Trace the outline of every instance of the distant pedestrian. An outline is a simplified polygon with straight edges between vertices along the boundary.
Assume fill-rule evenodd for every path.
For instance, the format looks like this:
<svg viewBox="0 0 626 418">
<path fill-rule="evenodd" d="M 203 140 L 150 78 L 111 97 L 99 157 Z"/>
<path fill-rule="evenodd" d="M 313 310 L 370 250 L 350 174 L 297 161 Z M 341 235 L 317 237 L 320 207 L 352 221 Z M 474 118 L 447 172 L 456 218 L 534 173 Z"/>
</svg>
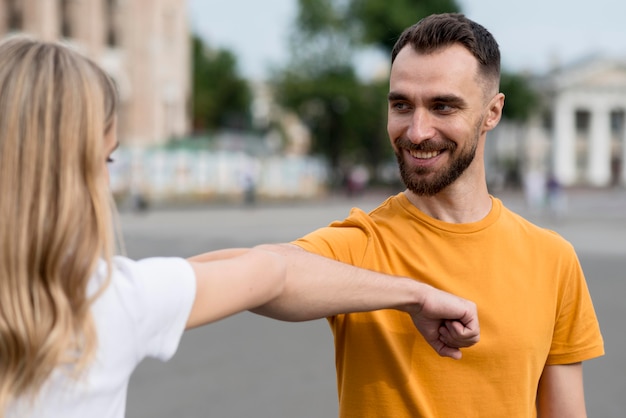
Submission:
<svg viewBox="0 0 626 418">
<path fill-rule="evenodd" d="M 256 202 L 256 178 L 255 174 L 251 168 L 246 168 L 242 174 L 241 178 L 241 182 L 244 195 L 244 204 L 247 206 L 253 206 Z"/>
<path fill-rule="evenodd" d="M 567 196 L 564 189 L 561 184 L 553 173 L 549 173 L 546 184 L 547 196 L 547 206 L 550 215 L 557 219 L 560 219 L 566 215 L 567 209 Z"/>
<path fill-rule="evenodd" d="M 350 169 L 348 173 L 347 183 L 347 188 L 348 196 L 351 197 L 361 196 L 365 190 L 368 184 L 369 180 L 369 174 L 368 170 L 365 166 L 361 164 L 357 164 Z"/>
<path fill-rule="evenodd" d="M 531 213 L 538 214 L 543 211 L 546 201 L 546 183 L 545 174 L 538 170 L 529 170 L 525 175 L 523 185 L 526 204 Z"/>
</svg>

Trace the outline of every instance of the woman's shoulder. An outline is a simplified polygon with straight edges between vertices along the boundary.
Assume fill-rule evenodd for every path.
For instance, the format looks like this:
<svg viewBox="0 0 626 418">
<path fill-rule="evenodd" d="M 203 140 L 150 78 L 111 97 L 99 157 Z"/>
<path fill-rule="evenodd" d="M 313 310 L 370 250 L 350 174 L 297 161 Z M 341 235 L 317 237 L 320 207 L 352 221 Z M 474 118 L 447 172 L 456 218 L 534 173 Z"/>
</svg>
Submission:
<svg viewBox="0 0 626 418">
<path fill-rule="evenodd" d="M 157 257 L 134 260 L 126 257 L 116 256 L 111 261 L 109 274 L 109 267 L 105 261 L 100 261 L 97 267 L 96 272 L 91 278 L 89 291 L 96 297 L 93 308 L 95 313 L 106 312 L 106 315 L 120 316 L 140 321 L 151 313 L 166 312 L 192 304 L 195 296 L 195 275 L 191 266 L 185 259 L 177 257 Z M 167 308 L 172 305 L 172 309 Z"/>
<path fill-rule="evenodd" d="M 103 260 L 99 261 L 95 272 L 91 279 L 90 285 L 94 287 L 93 291 L 97 291 L 102 286 L 111 286 L 115 288 L 128 288 L 148 286 L 158 286 L 173 280 L 182 281 L 190 281 L 195 278 L 193 270 L 187 260 L 179 257 L 154 257 L 135 260 L 122 256 L 115 256 L 111 261 L 110 266 Z"/>
</svg>

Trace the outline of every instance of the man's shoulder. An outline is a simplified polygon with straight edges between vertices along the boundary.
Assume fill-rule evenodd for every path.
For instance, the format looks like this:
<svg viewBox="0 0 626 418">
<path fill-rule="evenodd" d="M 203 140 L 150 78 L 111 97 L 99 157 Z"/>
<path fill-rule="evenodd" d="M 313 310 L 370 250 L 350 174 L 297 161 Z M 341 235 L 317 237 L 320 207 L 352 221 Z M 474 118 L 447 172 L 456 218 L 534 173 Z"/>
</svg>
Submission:
<svg viewBox="0 0 626 418">
<path fill-rule="evenodd" d="M 359 207 L 352 207 L 346 218 L 334 221 L 328 226 L 332 227 L 358 227 L 365 228 L 376 227 L 377 224 L 389 222 L 391 220 L 396 219 L 398 214 L 402 209 L 402 196 L 401 195 L 394 195 L 387 198 L 373 209 L 365 210 Z"/>
<path fill-rule="evenodd" d="M 331 222 L 328 226 L 317 229 L 294 241 L 292 243 L 306 250 L 340 260 L 354 262 L 363 256 L 373 241 L 377 241 L 377 237 L 386 236 L 385 231 L 390 229 L 389 222 L 394 222 L 399 218 L 392 215 L 397 212 L 397 196 L 391 196 L 375 208 L 367 212 L 359 207 L 353 207 L 344 219 Z"/>
<path fill-rule="evenodd" d="M 541 243 L 563 249 L 569 248 L 573 250 L 572 244 L 556 231 L 546 227 L 539 225 L 516 212 L 508 208 L 502 203 L 502 220 L 511 228 L 518 229 L 515 233 L 518 239 L 526 238 Z"/>
</svg>

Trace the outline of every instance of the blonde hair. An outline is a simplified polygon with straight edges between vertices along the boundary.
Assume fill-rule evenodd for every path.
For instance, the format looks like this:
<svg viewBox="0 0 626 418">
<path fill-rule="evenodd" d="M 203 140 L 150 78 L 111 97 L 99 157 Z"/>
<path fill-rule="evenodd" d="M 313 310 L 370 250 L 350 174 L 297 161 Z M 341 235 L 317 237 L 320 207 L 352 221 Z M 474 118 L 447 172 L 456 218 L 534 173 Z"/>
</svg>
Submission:
<svg viewBox="0 0 626 418">
<path fill-rule="evenodd" d="M 104 260 L 110 269 L 115 238 L 112 227 L 111 200 L 104 171 L 107 150 L 104 145 L 104 134 L 114 126 L 117 97 L 115 88 L 110 78 L 90 60 L 60 44 L 42 42 L 22 37 L 13 37 L 0 44 L 0 374 L 0 417 L 12 399 L 35 396 L 55 367 L 68 364 L 73 372 L 80 372 L 93 357 L 97 343 L 90 307 L 97 294 L 89 296 L 87 292 L 88 281 L 100 260 Z"/>
</svg>

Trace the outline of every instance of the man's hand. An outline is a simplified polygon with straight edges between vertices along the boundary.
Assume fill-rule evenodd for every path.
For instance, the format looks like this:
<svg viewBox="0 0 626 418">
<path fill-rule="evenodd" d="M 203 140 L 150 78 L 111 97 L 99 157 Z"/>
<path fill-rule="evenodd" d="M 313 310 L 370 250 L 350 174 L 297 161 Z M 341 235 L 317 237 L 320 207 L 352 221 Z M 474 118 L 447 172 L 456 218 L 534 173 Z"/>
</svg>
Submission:
<svg viewBox="0 0 626 418">
<path fill-rule="evenodd" d="M 423 303 L 419 306 L 407 309 L 416 327 L 425 339 L 435 350 L 441 356 L 459 359 L 463 356 L 459 348 L 469 347 L 477 343 L 480 338 L 480 331 L 476 307 L 474 303 L 445 292 L 436 289 L 430 286 L 425 285 Z"/>
</svg>

